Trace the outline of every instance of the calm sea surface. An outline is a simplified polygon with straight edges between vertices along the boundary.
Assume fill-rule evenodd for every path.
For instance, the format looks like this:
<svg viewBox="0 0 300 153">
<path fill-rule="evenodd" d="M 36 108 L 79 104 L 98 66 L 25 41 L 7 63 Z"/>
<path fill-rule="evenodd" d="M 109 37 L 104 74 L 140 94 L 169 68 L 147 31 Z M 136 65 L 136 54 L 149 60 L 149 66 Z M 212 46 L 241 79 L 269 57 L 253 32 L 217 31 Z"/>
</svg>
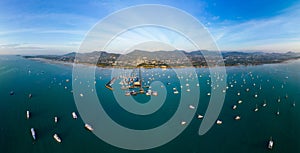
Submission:
<svg viewBox="0 0 300 153">
<path fill-rule="evenodd" d="M 194 119 L 180 135 L 170 142 L 162 146 L 149 150 L 135 151 L 117 148 L 101 140 L 84 128 L 84 122 L 80 117 L 75 104 L 72 92 L 72 66 L 29 60 L 16 56 L 0 56 L 0 153 L 7 153 L 118 153 L 129 153 L 133 152 L 148 153 L 248 153 L 262 153 L 266 152 L 283 153 L 296 153 L 300 151 L 300 61 L 292 61 L 280 64 L 270 64 L 258 66 L 238 67 L 227 67 L 227 81 L 228 87 L 224 104 L 219 118 L 224 123 L 220 125 L 215 124 L 204 136 L 198 136 L 198 130 L 202 120 L 196 118 L 198 113 L 204 115 L 210 98 L 207 94 L 211 90 L 208 69 L 197 69 L 197 78 L 183 73 L 181 79 L 188 83 L 188 79 L 199 79 L 201 95 Z M 181 92 L 187 92 L 186 84 L 179 84 L 178 79 L 171 70 L 162 71 L 158 69 L 143 70 L 142 75 L 146 78 L 153 78 L 164 83 L 169 95 L 164 104 L 157 112 L 145 116 L 135 115 L 127 112 L 117 104 L 112 92 L 103 86 L 110 80 L 111 69 L 99 69 L 95 71 L 96 91 L 107 114 L 117 123 L 126 127 L 139 130 L 153 128 L 162 124 L 172 117 L 178 106 L 180 94 L 174 96 L 173 87 L 177 88 Z M 146 103 L 150 98 L 145 95 L 138 95 L 133 98 L 140 103 Z M 271 136 L 274 141 L 274 148 L 270 151 L 266 147 Z M 53 138 L 53 133 L 58 133 L 63 142 L 58 144 Z M 33 141 L 30 131 L 32 127 L 36 130 L 37 140 Z M 73 119 L 71 114 L 74 110 L 79 116 L 78 120 Z M 26 119 L 26 110 L 31 112 L 30 119 Z M 119 88 L 119 78 L 112 87 Z M 233 120 L 236 115 L 242 116 L 240 121 Z M 58 123 L 54 123 L 54 115 L 59 117 Z M 27 97 L 30 93 L 34 96 L 30 99 Z M 265 100 L 267 104 L 266 108 L 262 106 Z M 237 105 L 237 109 L 233 110 L 232 105 Z M 14 91 L 14 95 L 10 95 L 10 91 Z M 253 111 L 257 106 L 258 112 Z M 242 100 L 241 105 L 236 102 Z M 92 81 L 89 85 L 95 85 Z M 196 86 L 194 83 L 189 86 Z M 257 99 L 253 96 L 257 94 Z M 279 111 L 279 116 L 275 113 Z M 90 90 L 88 85 L 87 90 Z"/>
</svg>

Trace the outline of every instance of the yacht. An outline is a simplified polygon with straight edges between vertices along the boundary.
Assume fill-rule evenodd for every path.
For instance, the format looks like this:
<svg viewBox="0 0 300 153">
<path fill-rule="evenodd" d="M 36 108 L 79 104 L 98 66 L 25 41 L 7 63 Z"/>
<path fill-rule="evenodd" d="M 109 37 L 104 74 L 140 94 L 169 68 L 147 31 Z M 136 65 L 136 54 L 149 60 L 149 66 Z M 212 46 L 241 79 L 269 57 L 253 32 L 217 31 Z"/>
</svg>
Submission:
<svg viewBox="0 0 300 153">
<path fill-rule="evenodd" d="M 274 143 L 272 139 L 272 137 L 271 137 L 268 144 L 268 148 L 271 149 L 273 148 Z"/>
<path fill-rule="evenodd" d="M 94 130 L 91 125 L 87 124 L 85 124 L 85 128 L 90 131 L 93 131 Z"/>
<path fill-rule="evenodd" d="M 72 112 L 72 115 L 73 119 L 77 119 L 77 116 L 75 112 Z"/>
<path fill-rule="evenodd" d="M 61 143 L 62 141 L 60 137 L 59 138 L 58 134 L 54 134 L 53 137 L 57 142 Z"/>
<path fill-rule="evenodd" d="M 55 116 L 54 118 L 54 122 L 57 123 L 58 121 L 58 117 Z"/>
<path fill-rule="evenodd" d="M 262 106 L 264 107 L 268 104 L 266 104 L 266 100 L 265 100 Z"/>
<path fill-rule="evenodd" d="M 26 114 L 26 118 L 29 119 L 30 117 L 30 113 L 27 109 Z"/>
<path fill-rule="evenodd" d="M 159 95 L 158 94 L 158 92 L 156 91 L 152 91 L 152 95 L 155 96 Z"/>
<path fill-rule="evenodd" d="M 175 89 L 174 94 L 178 94 L 179 92 L 180 91 L 176 90 Z"/>
<path fill-rule="evenodd" d="M 36 136 L 34 128 L 31 128 L 31 134 L 34 140 L 36 140 Z"/>
<path fill-rule="evenodd" d="M 187 122 L 183 121 L 182 120 L 181 125 L 186 125 Z"/>
<path fill-rule="evenodd" d="M 238 103 L 241 104 L 242 102 L 242 100 L 238 100 Z"/>
<path fill-rule="evenodd" d="M 152 94 L 152 90 L 148 89 L 150 90 L 147 90 L 146 95 L 149 96 Z"/>
</svg>

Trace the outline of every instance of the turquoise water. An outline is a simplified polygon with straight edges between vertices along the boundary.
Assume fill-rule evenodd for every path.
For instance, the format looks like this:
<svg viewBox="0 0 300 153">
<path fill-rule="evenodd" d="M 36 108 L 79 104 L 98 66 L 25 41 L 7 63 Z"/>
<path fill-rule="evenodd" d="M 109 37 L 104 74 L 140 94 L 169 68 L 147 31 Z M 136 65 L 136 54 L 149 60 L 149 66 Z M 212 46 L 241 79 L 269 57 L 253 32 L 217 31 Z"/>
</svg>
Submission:
<svg viewBox="0 0 300 153">
<path fill-rule="evenodd" d="M 75 121 L 70 113 L 74 111 L 78 114 L 72 93 L 72 66 L 66 65 L 54 64 L 24 59 L 16 56 L 0 56 L 0 116 L 1 120 L 0 135 L 0 153 L 28 153 L 61 152 L 78 153 L 87 152 L 116 153 L 142 152 L 149 153 L 157 152 L 166 153 L 212 153 L 231 152 L 256 153 L 271 152 L 267 148 L 268 141 L 271 135 L 275 143 L 272 152 L 296 153 L 300 151 L 300 102 L 300 73 L 299 69 L 300 61 L 293 61 L 287 63 L 245 67 L 227 67 L 227 82 L 229 87 L 227 91 L 225 101 L 219 119 L 223 121 L 222 125 L 215 125 L 203 136 L 198 136 L 198 131 L 201 121 L 195 116 L 191 123 L 179 136 L 170 142 L 160 147 L 148 150 L 136 151 L 121 149 L 110 145 L 99 139 L 92 133 L 84 129 L 84 122 L 79 118 Z M 168 94 L 167 100 L 159 111 L 147 116 L 134 115 L 127 112 L 116 104 L 112 92 L 107 90 L 104 86 L 110 79 L 110 69 L 97 69 L 96 78 L 96 90 L 104 108 L 111 118 L 119 124 L 134 129 L 144 129 L 153 128 L 166 122 L 175 112 L 179 102 L 179 95 Z M 184 84 L 182 90 L 177 79 L 172 71 L 162 71 L 158 69 L 150 69 L 142 75 L 154 74 L 155 79 L 164 82 L 166 87 L 168 92 L 172 93 L 172 88 L 176 87 L 180 92 L 187 92 Z M 201 92 L 199 106 L 195 114 L 204 114 L 210 97 L 206 95 L 210 90 L 208 69 L 197 69 Z M 144 95 L 138 95 L 133 98 L 141 103 L 146 103 L 150 99 Z M 36 128 L 37 140 L 33 141 L 30 132 L 31 127 Z M 64 140 L 60 145 L 52 137 L 55 132 Z M 26 110 L 31 111 L 31 118 L 26 121 Z M 233 120 L 236 115 L 242 116 L 240 121 Z M 54 115 L 59 117 L 58 123 L 54 123 Z M 267 106 L 262 108 L 263 100 L 267 101 Z M 239 107 L 235 110 L 231 109 L 234 104 Z M 119 79 L 113 87 L 118 88 Z M 27 98 L 29 93 L 33 95 L 32 99 Z M 242 100 L 243 104 L 237 104 L 237 100 Z M 253 112 L 257 104 L 259 111 Z M 11 96 L 9 92 L 13 90 L 15 94 Z M 281 115 L 275 115 L 279 109 Z M 254 98 L 254 94 L 258 94 L 258 98 Z M 68 78 L 71 82 L 65 82 Z M 166 85 L 169 81 L 172 85 Z M 245 89 L 249 87 L 249 93 Z M 168 74 L 172 78 L 167 78 Z M 236 94 L 240 92 L 240 97 Z M 277 102 L 278 98 L 282 100 Z M 294 102 L 296 106 L 292 107 Z"/>
</svg>

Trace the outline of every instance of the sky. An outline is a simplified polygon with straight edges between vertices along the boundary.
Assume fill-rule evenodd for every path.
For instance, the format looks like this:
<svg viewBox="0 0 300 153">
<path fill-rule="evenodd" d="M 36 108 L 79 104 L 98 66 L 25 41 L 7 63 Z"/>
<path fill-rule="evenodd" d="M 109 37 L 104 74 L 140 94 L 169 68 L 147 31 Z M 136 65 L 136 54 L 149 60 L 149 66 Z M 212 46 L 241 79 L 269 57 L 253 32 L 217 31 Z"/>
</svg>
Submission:
<svg viewBox="0 0 300 153">
<path fill-rule="evenodd" d="M 159 4 L 166 5 L 180 9 L 191 15 L 201 22 L 211 34 L 217 45 L 220 50 L 229 51 L 255 51 L 278 52 L 285 52 L 289 51 L 300 52 L 300 1 L 292 0 L 225 0 L 192 0 L 188 1 L 180 0 L 175 1 L 173 0 L 132 0 L 128 1 L 114 0 L 53 0 L 49 1 L 39 0 L 0 0 L 0 54 L 62 54 L 70 52 L 77 51 L 88 32 L 98 23 L 106 17 L 118 10 L 137 5 L 146 4 Z M 156 30 L 143 30 L 137 29 L 140 35 L 149 37 L 150 34 L 160 35 L 167 35 L 169 34 Z M 115 51 L 127 49 L 116 45 L 114 47 Z M 169 39 L 162 36 L 163 39 Z"/>
</svg>

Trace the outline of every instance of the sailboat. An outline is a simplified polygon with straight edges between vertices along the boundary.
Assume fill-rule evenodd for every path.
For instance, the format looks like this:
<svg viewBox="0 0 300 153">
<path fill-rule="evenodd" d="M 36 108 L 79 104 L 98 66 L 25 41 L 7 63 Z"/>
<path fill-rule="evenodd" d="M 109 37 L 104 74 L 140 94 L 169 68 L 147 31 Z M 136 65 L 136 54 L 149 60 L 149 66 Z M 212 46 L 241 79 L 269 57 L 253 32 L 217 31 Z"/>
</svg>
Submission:
<svg viewBox="0 0 300 153">
<path fill-rule="evenodd" d="M 112 86 L 114 83 L 116 79 L 114 76 L 106 85 L 105 83 L 105 87 L 111 90 L 113 90 Z"/>
</svg>

